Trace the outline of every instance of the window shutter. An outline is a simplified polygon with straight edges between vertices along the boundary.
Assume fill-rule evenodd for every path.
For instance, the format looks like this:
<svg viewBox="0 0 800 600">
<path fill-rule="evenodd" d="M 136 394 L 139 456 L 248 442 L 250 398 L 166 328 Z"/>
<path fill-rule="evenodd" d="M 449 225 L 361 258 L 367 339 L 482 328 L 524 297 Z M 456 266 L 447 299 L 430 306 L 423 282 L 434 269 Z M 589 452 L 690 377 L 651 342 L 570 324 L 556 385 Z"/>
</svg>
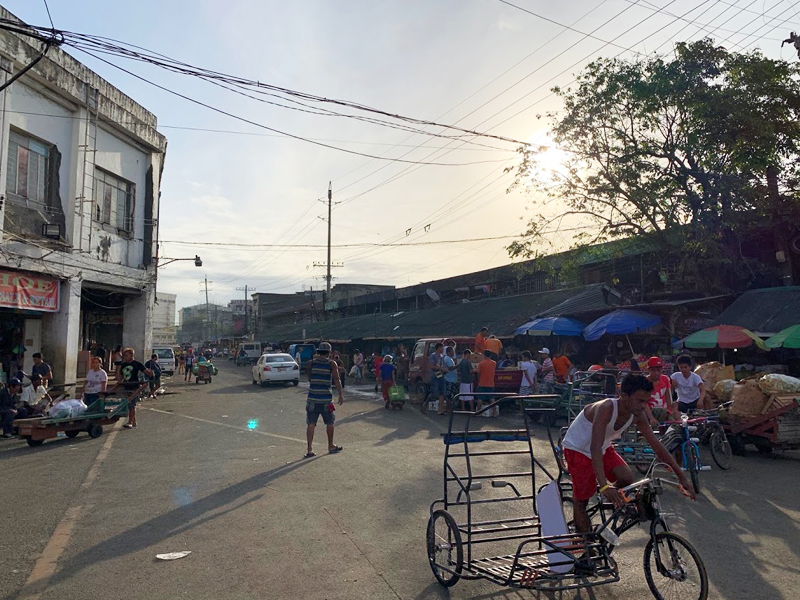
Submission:
<svg viewBox="0 0 800 600">
<path fill-rule="evenodd" d="M 18 144 L 13 141 L 9 141 L 9 150 L 7 172 L 7 192 L 15 194 L 17 193 L 17 179 L 18 157 Z"/>
</svg>

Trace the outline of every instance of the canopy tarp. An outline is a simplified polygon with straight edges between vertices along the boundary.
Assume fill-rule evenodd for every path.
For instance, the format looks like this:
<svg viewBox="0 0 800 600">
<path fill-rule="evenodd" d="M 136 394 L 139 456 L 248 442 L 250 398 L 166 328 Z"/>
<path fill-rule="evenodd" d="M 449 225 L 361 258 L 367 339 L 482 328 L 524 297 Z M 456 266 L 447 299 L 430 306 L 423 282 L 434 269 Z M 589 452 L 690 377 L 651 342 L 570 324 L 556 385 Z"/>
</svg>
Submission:
<svg viewBox="0 0 800 600">
<path fill-rule="evenodd" d="M 585 328 L 585 324 L 573 319 L 565 317 L 543 317 L 531 321 L 521 326 L 515 330 L 515 335 L 548 336 L 554 335 L 561 336 L 580 336 Z"/>
<path fill-rule="evenodd" d="M 626 309 L 619 309 L 597 319 L 586 327 L 583 332 L 584 338 L 588 341 L 596 341 L 606 334 L 612 334 L 621 335 L 637 333 L 641 332 L 661 324 L 661 318 L 657 315 L 638 310 Z"/>
</svg>

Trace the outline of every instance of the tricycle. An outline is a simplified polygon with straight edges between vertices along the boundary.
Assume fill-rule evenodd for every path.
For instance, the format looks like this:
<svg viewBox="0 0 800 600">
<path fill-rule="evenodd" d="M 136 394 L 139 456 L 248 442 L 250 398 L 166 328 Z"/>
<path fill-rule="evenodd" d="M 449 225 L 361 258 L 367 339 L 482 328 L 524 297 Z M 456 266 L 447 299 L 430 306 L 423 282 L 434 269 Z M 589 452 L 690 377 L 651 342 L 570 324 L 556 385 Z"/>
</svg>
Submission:
<svg viewBox="0 0 800 600">
<path fill-rule="evenodd" d="M 650 538 L 644 549 L 645 578 L 654 597 L 661 599 L 677 592 L 681 597 L 705 600 L 708 596 L 708 579 L 701 557 L 688 541 L 670 531 L 659 507 L 658 497 L 662 490 L 662 480 L 647 478 L 623 489 L 632 499 L 618 510 L 599 497 L 589 509 L 590 516 L 599 516 L 591 532 L 579 534 L 565 517 L 563 507 L 572 503 L 569 482 L 553 476 L 536 458 L 533 451 L 530 413 L 543 410 L 528 407 L 528 397 L 517 397 L 524 407 L 525 429 L 469 429 L 472 419 L 491 409 L 499 400 L 488 404 L 478 411 L 456 411 L 450 416 L 448 431 L 443 436 L 445 447 L 443 475 L 444 496 L 431 504 L 426 538 L 429 563 L 435 577 L 442 586 L 450 587 L 462 579 L 485 579 L 501 585 L 549 592 L 593 587 L 620 581 L 619 568 L 612 555 L 621 535 L 639 524 L 646 524 Z M 515 455 L 527 456 L 525 471 L 494 472 L 499 457 L 510 457 Z M 482 543 L 493 548 L 506 544 L 506 553 L 479 552 Z M 476 443 L 483 443 L 486 448 L 474 449 Z M 483 483 L 489 481 L 491 486 L 484 492 Z"/>
<path fill-rule="evenodd" d="M 218 372 L 211 362 L 207 361 L 198 361 L 193 368 L 193 373 L 195 376 L 195 381 L 198 385 L 201 381 L 204 383 L 211 383 L 212 379 L 212 373 L 214 376 Z"/>
<path fill-rule="evenodd" d="M 744 454 L 746 444 L 753 444 L 760 453 L 770 453 L 774 450 L 791 450 L 800 448 L 800 410 L 797 397 L 780 402 L 779 406 L 772 405 L 765 414 L 758 415 L 736 419 L 729 415 L 723 425 L 734 454 Z"/>
<path fill-rule="evenodd" d="M 69 438 L 74 438 L 82 431 L 86 431 L 91 438 L 96 438 L 102 435 L 104 425 L 112 425 L 128 412 L 128 398 L 109 400 L 102 397 L 90 404 L 85 412 L 75 417 L 54 418 L 46 417 L 37 417 L 13 421 L 19 436 L 26 440 L 29 446 L 34 447 L 42 445 L 45 440 L 55 438 L 62 432 Z"/>
</svg>

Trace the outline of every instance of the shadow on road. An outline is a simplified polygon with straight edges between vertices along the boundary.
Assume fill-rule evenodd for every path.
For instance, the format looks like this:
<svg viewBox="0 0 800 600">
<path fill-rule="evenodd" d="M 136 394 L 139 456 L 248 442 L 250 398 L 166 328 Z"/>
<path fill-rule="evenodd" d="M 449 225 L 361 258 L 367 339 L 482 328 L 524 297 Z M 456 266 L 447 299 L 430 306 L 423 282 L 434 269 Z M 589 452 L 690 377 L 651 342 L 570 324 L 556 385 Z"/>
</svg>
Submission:
<svg viewBox="0 0 800 600">
<path fill-rule="evenodd" d="M 77 575 L 85 568 L 148 548 L 168 538 L 238 509 L 260 498 L 260 495 L 243 500 L 248 494 L 260 490 L 277 479 L 292 472 L 316 459 L 299 460 L 264 472 L 218 491 L 191 503 L 174 509 L 117 535 L 86 550 L 67 560 L 49 582 L 50 586 L 68 580 Z M 23 589 L 19 595 L 35 593 L 37 590 Z"/>
<path fill-rule="evenodd" d="M 7 460 L 21 456 L 53 450 L 90 442 L 94 442 L 102 445 L 104 438 L 94 439 L 89 437 L 88 434 L 83 433 L 72 439 L 59 439 L 59 438 L 48 440 L 42 445 L 38 447 L 31 447 L 23 440 L 7 440 L 0 444 L 0 461 Z"/>
</svg>

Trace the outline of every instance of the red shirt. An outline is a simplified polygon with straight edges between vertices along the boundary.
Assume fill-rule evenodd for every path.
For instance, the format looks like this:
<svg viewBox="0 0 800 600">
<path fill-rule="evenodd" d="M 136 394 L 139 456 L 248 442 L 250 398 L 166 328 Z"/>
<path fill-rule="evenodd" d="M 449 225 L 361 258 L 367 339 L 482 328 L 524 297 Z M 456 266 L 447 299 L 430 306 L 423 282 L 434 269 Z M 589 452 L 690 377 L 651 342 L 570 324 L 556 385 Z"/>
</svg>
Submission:
<svg viewBox="0 0 800 600">
<path fill-rule="evenodd" d="M 668 396 L 671 386 L 670 378 L 662 374 L 657 382 L 653 382 L 654 387 L 651 398 L 648 404 L 651 409 L 659 407 L 667 409 L 668 403 Z"/>
</svg>

